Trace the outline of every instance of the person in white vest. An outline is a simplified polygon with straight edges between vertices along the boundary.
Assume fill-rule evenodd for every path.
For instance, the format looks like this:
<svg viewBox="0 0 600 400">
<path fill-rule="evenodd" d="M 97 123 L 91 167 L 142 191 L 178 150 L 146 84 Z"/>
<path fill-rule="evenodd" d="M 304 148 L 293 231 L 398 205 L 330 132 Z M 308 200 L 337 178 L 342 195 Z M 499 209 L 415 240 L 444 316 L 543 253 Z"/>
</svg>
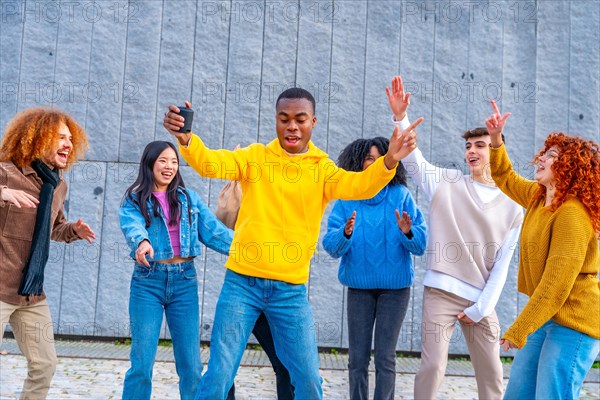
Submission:
<svg viewBox="0 0 600 400">
<path fill-rule="evenodd" d="M 489 148 L 491 140 L 485 127 L 465 131 L 465 160 L 469 169 L 469 176 L 458 170 L 437 167 L 427 161 L 418 147 L 402 160 L 409 176 L 430 203 L 429 219 L 430 235 L 427 250 L 427 269 L 423 280 L 424 288 L 421 333 L 422 342 L 421 365 L 415 379 L 414 399 L 434 399 L 444 376 L 447 364 L 448 350 L 456 322 L 460 323 L 475 371 L 479 399 L 501 399 L 503 392 L 503 372 L 499 354 L 500 324 L 494 309 L 505 283 L 510 263 L 523 219 L 523 210 L 496 187 L 489 171 Z M 397 76 L 392 79 L 392 89 L 386 88 L 394 122 L 407 127 L 409 123 L 406 111 L 410 103 L 410 93 L 404 93 L 401 77 Z"/>
</svg>

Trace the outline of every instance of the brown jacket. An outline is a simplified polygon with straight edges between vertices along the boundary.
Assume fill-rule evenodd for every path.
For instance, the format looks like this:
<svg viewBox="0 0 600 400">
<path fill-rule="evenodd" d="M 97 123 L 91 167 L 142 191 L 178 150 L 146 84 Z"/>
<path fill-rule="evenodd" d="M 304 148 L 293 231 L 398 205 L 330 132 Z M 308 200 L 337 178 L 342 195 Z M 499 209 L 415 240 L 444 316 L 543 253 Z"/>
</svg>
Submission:
<svg viewBox="0 0 600 400">
<path fill-rule="evenodd" d="M 37 210 L 36 208 L 19 208 L 10 203 L 6 203 L 0 199 L 0 301 L 7 303 L 20 305 L 33 304 L 45 299 L 45 294 L 38 296 L 19 296 L 17 293 L 22 275 L 22 271 L 28 258 L 31 246 Z M 11 189 L 22 190 L 38 198 L 42 183 L 36 172 L 30 167 L 26 167 L 21 170 L 11 162 L 0 162 L 0 191 L 7 187 Z M 66 221 L 63 210 L 63 206 L 67 192 L 66 182 L 62 178 L 54 192 L 51 221 L 51 240 L 69 243 L 79 238 L 73 230 L 73 224 Z"/>
</svg>

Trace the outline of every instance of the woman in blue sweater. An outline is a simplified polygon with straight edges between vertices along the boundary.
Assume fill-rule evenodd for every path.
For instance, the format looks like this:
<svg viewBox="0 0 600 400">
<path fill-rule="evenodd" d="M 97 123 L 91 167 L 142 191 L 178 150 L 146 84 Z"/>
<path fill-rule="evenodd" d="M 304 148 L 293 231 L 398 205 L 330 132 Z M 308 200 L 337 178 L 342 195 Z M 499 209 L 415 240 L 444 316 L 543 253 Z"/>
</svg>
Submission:
<svg viewBox="0 0 600 400">
<path fill-rule="evenodd" d="M 328 229 L 323 241 L 324 248 L 335 259 L 341 257 L 338 276 L 341 283 L 348 287 L 347 298 L 349 349 L 349 384 L 351 400 L 368 399 L 368 370 L 374 327 L 375 331 L 374 343 L 376 376 L 374 399 L 394 399 L 396 345 L 409 302 L 414 270 L 411 254 L 422 255 L 426 247 L 427 228 L 423 216 L 406 186 L 405 169 L 399 164 L 396 176 L 373 198 L 366 200 L 337 201 L 328 219 Z M 345 148 L 338 159 L 338 166 L 351 171 L 362 171 L 387 151 L 389 141 L 383 137 L 369 139 L 358 139 Z"/>
</svg>

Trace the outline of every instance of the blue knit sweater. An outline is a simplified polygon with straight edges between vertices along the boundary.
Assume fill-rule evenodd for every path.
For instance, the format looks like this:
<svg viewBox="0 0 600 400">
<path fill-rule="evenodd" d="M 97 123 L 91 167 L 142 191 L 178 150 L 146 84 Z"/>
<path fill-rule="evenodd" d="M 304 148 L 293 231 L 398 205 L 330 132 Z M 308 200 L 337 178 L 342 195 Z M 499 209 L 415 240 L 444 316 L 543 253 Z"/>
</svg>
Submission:
<svg viewBox="0 0 600 400">
<path fill-rule="evenodd" d="M 411 286 L 414 276 L 414 269 L 411 254 L 423 255 L 426 247 L 427 227 L 421 212 L 417 207 L 408 189 L 402 185 L 388 186 L 371 199 L 357 201 L 337 200 L 328 219 L 327 233 L 323 240 L 324 249 L 334 258 L 342 257 L 338 274 L 339 280 L 343 285 L 357 289 L 398 289 Z M 401 213 L 407 211 L 412 221 L 411 231 L 414 236 L 410 239 L 399 229 L 395 213 L 396 209 Z M 353 211 L 357 212 L 353 233 L 349 239 L 344 236 L 344 228 L 347 220 L 352 215 Z"/>
</svg>

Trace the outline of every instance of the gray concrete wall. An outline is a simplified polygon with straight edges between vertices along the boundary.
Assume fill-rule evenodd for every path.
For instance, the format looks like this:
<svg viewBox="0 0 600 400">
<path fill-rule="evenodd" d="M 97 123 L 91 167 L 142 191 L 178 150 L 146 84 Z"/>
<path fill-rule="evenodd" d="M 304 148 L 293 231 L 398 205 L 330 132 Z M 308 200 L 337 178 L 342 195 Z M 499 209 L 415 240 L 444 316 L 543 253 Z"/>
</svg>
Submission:
<svg viewBox="0 0 600 400">
<path fill-rule="evenodd" d="M 67 174 L 70 190 L 66 207 L 69 219 L 83 218 L 95 229 L 98 240 L 90 245 L 80 242 L 69 245 L 53 243 L 45 284 L 57 333 L 66 335 L 121 336 L 129 335 L 127 304 L 132 263 L 118 226 L 117 209 L 125 188 L 133 182 L 143 146 L 153 139 L 171 139 L 160 124 L 166 105 L 190 99 L 196 111 L 194 128 L 211 147 L 231 148 L 238 143 L 269 142 L 274 136 L 274 100 L 280 91 L 295 84 L 309 89 L 317 99 L 318 124 L 313 134 L 314 142 L 336 159 L 341 149 L 354 138 L 391 134 L 385 87 L 393 75 L 400 73 L 413 94 L 410 115 L 426 117 L 419 130 L 420 146 L 428 158 L 439 165 L 464 168 L 462 130 L 481 125 L 490 111 L 487 99 L 493 96 L 505 111 L 513 112 L 507 130 L 509 152 L 522 173 L 531 176 L 528 162 L 551 130 L 563 130 L 599 141 L 600 4 L 597 0 L 479 1 L 319 1 L 315 0 L 177 1 L 0 1 L 0 126 L 4 126 L 15 113 L 27 107 L 52 104 L 72 113 L 89 133 L 91 147 L 85 158 Z M 320 249 L 312 265 L 309 286 L 320 346 L 347 347 L 344 288 L 337 282 L 337 262 Z M 224 274 L 224 258 L 209 250 L 196 261 L 201 299 L 202 339 L 209 339 L 216 301 Z M 416 258 L 416 284 L 397 349 L 420 352 L 420 318 L 424 259 Z M 513 265 L 497 310 L 504 330 L 527 300 L 516 292 L 516 261 Z M 187 184 L 198 191 L 213 209 L 223 182 L 200 178 L 188 167 L 182 167 Z M 459 332 L 454 333 L 450 351 L 454 353 L 467 353 Z M 416 189 L 413 193 L 426 213 L 427 206 Z"/>
</svg>

